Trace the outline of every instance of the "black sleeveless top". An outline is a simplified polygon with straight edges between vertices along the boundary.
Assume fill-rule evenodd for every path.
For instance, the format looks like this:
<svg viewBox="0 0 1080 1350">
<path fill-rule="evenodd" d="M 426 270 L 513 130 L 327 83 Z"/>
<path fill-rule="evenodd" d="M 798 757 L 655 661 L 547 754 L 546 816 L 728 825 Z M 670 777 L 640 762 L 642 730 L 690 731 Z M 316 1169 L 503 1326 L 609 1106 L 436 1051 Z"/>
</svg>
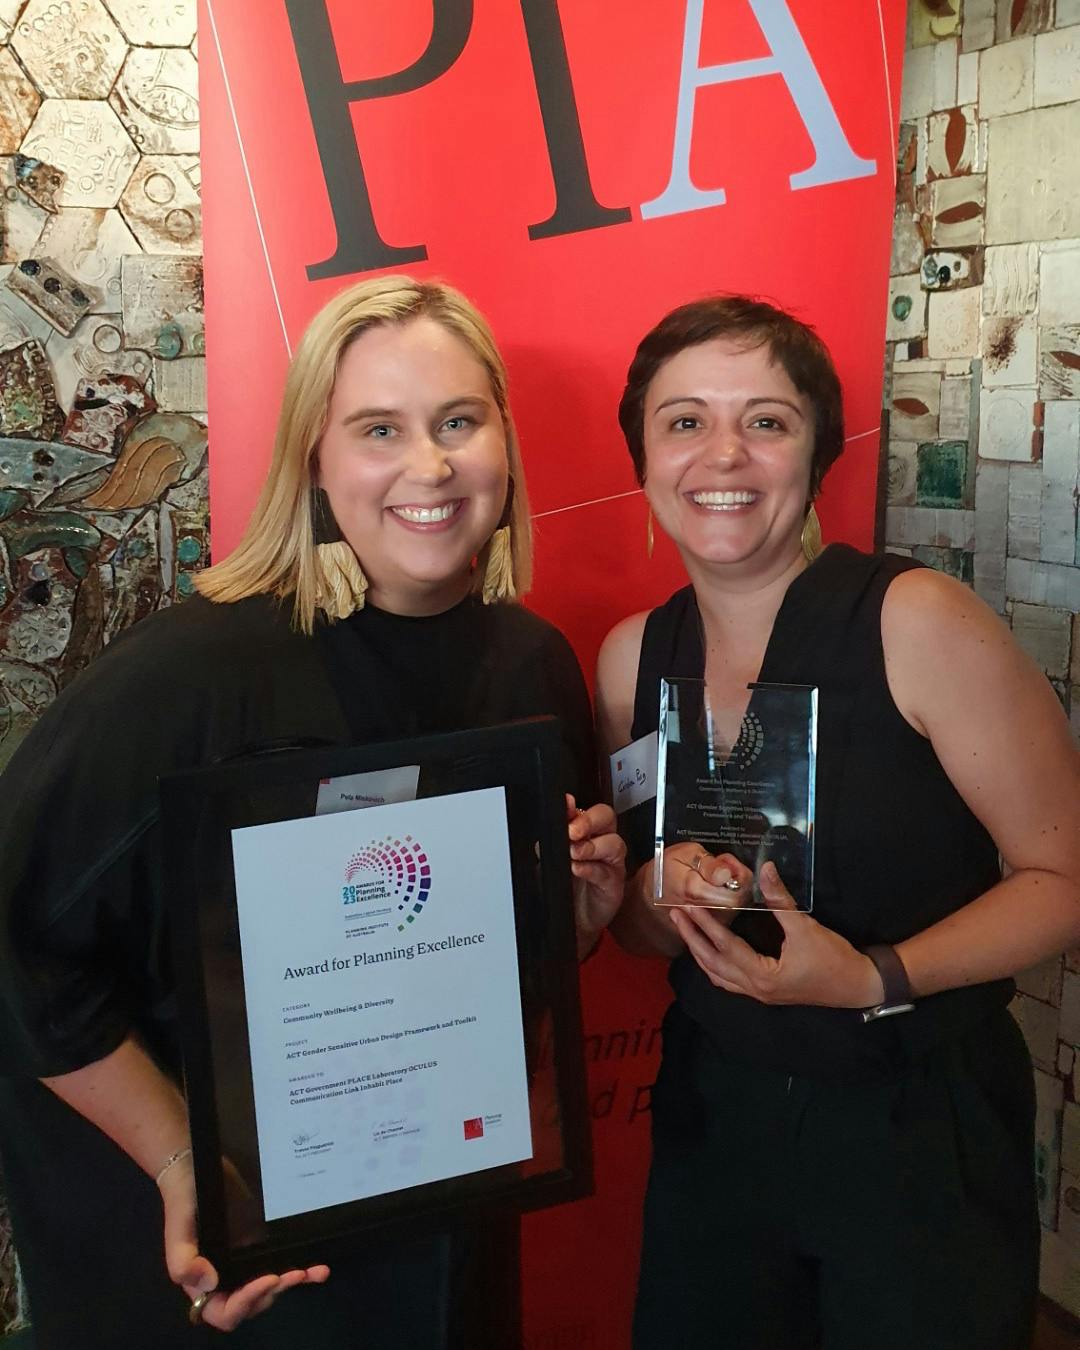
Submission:
<svg viewBox="0 0 1080 1350">
<path fill-rule="evenodd" d="M 905 557 L 865 555 L 845 545 L 833 545 L 789 586 L 775 622 L 759 675 L 761 682 L 812 685 L 819 689 L 814 918 L 860 947 L 872 942 L 898 943 L 956 911 L 995 884 L 1001 876 L 996 845 L 953 786 L 928 741 L 908 724 L 893 702 L 886 678 L 879 620 L 885 592 L 896 575 L 920 565 Z M 688 954 L 674 961 L 670 978 L 680 1004 L 725 1053 L 792 1074 L 841 1080 L 893 1075 L 923 1052 L 1007 1004 L 1014 988 L 1009 980 L 948 991 L 919 1000 L 915 1012 L 865 1024 L 854 1010 L 768 1005 L 714 988 Z M 648 616 L 642 640 L 632 739 L 658 728 L 658 680 L 663 676 L 702 677 L 704 670 L 702 627 L 693 589 L 688 586 Z M 632 866 L 651 857 L 654 804 L 649 801 L 624 816 Z M 736 920 L 740 934 L 761 950 L 768 949 L 779 927 L 771 915 L 747 913 Z"/>
</svg>

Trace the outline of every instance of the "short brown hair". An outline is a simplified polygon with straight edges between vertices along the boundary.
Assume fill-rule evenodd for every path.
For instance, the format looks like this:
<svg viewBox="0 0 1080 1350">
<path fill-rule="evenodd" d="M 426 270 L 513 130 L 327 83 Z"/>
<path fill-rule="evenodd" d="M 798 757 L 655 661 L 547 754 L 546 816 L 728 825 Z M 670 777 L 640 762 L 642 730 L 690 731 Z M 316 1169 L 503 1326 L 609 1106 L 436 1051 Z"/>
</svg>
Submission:
<svg viewBox="0 0 1080 1350">
<path fill-rule="evenodd" d="M 810 326 L 767 302 L 743 295 L 721 294 L 682 305 L 669 313 L 644 336 L 630 365 L 618 415 L 640 485 L 645 481 L 644 406 L 648 388 L 662 364 L 683 350 L 723 336 L 744 340 L 748 347 L 767 346 L 773 360 L 783 368 L 797 390 L 810 400 L 814 416 L 814 442 L 810 487 L 811 497 L 816 496 L 826 472 L 844 449 L 844 421 L 840 382 L 827 346 Z"/>
</svg>

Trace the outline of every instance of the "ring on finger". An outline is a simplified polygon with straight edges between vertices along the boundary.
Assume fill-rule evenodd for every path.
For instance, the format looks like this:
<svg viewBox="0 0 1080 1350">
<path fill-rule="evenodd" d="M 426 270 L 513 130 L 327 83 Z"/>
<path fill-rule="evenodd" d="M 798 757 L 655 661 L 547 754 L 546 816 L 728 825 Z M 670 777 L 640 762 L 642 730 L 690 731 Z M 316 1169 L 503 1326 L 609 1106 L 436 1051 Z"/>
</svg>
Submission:
<svg viewBox="0 0 1080 1350">
<path fill-rule="evenodd" d="M 192 1302 L 188 1311 L 188 1316 L 190 1324 L 194 1326 L 199 1325 L 203 1319 L 203 1312 L 206 1305 L 212 1297 L 212 1291 L 208 1291 L 197 1296 Z"/>
<path fill-rule="evenodd" d="M 742 883 L 737 879 L 732 877 L 722 883 L 723 887 L 733 892 L 739 892 L 742 888 Z"/>
<path fill-rule="evenodd" d="M 700 877 L 700 864 L 709 856 L 705 853 L 699 853 L 693 860 L 690 866 Z"/>
</svg>

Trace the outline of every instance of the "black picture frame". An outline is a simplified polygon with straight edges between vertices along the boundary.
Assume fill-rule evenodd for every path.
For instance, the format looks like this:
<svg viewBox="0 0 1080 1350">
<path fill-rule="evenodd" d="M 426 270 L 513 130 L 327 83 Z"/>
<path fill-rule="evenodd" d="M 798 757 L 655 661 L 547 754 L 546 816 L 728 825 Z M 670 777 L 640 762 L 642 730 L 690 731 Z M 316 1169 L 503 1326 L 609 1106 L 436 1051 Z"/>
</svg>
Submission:
<svg viewBox="0 0 1080 1350">
<path fill-rule="evenodd" d="M 349 748 L 269 747 L 229 762 L 172 775 L 160 781 L 165 875 L 195 1173 L 200 1250 L 214 1263 L 225 1288 L 262 1274 L 328 1261 L 357 1235 L 376 1232 L 389 1241 L 442 1231 L 495 1214 L 520 1213 L 580 1198 L 592 1189 L 592 1162 L 565 807 L 560 781 L 561 744 L 558 719 L 545 717 L 480 729 Z M 534 1144 L 534 1159 L 268 1221 L 263 1212 L 231 835 L 233 829 L 314 815 L 318 783 L 324 779 L 419 763 L 418 798 L 498 786 L 505 789 L 525 1048 Z"/>
</svg>

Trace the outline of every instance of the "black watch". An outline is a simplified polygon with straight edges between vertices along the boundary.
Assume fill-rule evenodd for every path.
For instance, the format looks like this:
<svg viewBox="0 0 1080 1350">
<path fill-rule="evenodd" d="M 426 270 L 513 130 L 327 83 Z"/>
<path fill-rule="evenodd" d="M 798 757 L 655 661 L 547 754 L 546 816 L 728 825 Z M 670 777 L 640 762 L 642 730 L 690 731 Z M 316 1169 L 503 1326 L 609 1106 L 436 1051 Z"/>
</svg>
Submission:
<svg viewBox="0 0 1080 1350">
<path fill-rule="evenodd" d="M 879 1004 L 861 1011 L 862 1020 L 866 1023 L 897 1014 L 913 1011 L 915 1006 L 907 973 L 895 949 L 889 944 L 873 944 L 860 950 L 873 962 L 882 980 L 884 995 Z"/>
</svg>

